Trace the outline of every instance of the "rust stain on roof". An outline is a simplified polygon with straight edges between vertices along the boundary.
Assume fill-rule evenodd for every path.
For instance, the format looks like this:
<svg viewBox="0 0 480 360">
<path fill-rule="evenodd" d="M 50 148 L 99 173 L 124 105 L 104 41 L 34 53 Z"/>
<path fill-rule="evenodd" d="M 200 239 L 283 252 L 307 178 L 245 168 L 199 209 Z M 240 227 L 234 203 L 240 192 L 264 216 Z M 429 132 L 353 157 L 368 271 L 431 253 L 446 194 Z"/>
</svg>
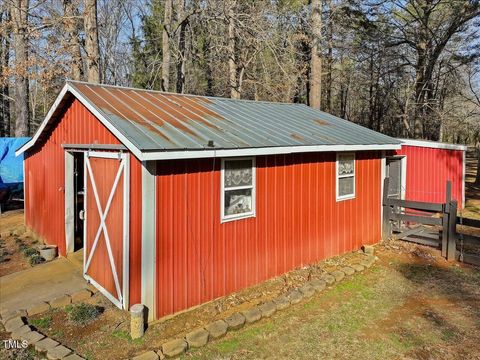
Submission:
<svg viewBox="0 0 480 360">
<path fill-rule="evenodd" d="M 319 125 L 325 126 L 326 124 L 327 126 L 330 125 L 332 124 L 324 120 L 320 119 L 316 119 L 313 121 Z"/>
<path fill-rule="evenodd" d="M 216 125 L 207 119 L 225 120 L 222 116 L 204 106 L 213 102 L 209 99 L 200 97 L 162 93 L 151 91 L 137 91 L 133 89 L 111 87 L 96 85 L 76 84 L 79 90 L 86 94 L 98 106 L 106 111 L 116 115 L 121 118 L 127 120 L 132 121 L 146 127 L 153 132 L 168 140 L 168 138 L 152 124 L 161 127 L 167 123 L 182 132 L 187 133 L 196 138 L 200 138 L 199 134 L 195 133 L 187 124 L 193 122 L 197 122 L 210 128 L 220 130 Z"/>
<path fill-rule="evenodd" d="M 195 133 L 189 128 L 185 124 L 186 121 L 180 121 L 176 115 L 175 111 L 169 111 L 170 109 L 163 104 L 158 102 L 157 99 L 152 99 L 147 92 L 144 93 L 128 89 L 129 90 L 124 90 L 132 99 L 136 99 L 138 104 L 142 107 L 149 112 L 147 116 L 159 126 L 164 126 L 165 122 L 176 128 L 191 135 L 195 136 Z"/>
<path fill-rule="evenodd" d="M 208 121 L 197 112 L 181 100 L 172 98 L 163 94 L 150 92 L 145 94 L 145 97 L 158 106 L 160 111 L 162 114 L 161 118 L 173 126 L 182 130 L 187 129 L 184 124 L 191 122 L 197 122 L 205 125 L 211 128 L 218 129 L 215 125 Z"/>
<path fill-rule="evenodd" d="M 292 133 L 291 136 L 293 139 L 300 140 L 304 140 L 304 138 L 298 134 L 294 133 Z"/>
<path fill-rule="evenodd" d="M 170 142 L 170 139 L 151 124 L 143 119 L 139 115 L 119 101 L 117 100 L 122 98 L 121 94 L 116 93 L 114 96 L 105 89 L 97 85 L 94 90 L 90 88 L 90 86 L 78 83 L 77 88 L 86 95 L 87 95 L 94 104 L 103 111 L 113 114 L 122 119 L 133 122 L 144 127 L 150 131 L 160 136 Z"/>
<path fill-rule="evenodd" d="M 192 97 L 183 95 L 165 94 L 160 94 L 156 93 L 155 95 L 162 96 L 175 103 L 180 107 L 186 110 L 194 113 L 199 114 L 199 120 L 206 125 L 210 126 L 214 125 L 209 122 L 204 120 L 206 115 L 219 120 L 224 120 L 224 117 L 217 113 L 205 107 L 201 102 L 208 103 L 209 99 L 198 97 Z"/>
<path fill-rule="evenodd" d="M 150 90 L 84 83 L 72 81 L 70 85 L 85 96 L 85 100 L 103 112 L 107 120 L 129 139 L 130 136 L 139 149 L 204 149 L 209 140 L 213 140 L 219 147 L 227 148 L 294 145 L 361 143 L 389 144 L 395 140 L 357 126 L 358 134 L 351 130 L 353 125 L 340 123 L 333 116 L 319 112 L 304 106 L 256 102 L 245 103 L 230 99 L 218 99 L 184 94 L 166 93 Z"/>
</svg>

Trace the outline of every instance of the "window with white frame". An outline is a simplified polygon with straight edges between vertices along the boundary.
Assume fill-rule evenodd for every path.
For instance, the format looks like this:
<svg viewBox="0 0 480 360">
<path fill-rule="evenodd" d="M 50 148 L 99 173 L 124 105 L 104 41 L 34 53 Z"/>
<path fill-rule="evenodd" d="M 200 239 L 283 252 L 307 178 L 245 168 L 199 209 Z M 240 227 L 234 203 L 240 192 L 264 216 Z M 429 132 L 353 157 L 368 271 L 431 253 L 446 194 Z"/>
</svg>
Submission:
<svg viewBox="0 0 480 360">
<path fill-rule="evenodd" d="M 336 168 L 336 190 L 337 200 L 341 200 L 350 199 L 355 197 L 355 153 L 337 153 Z"/>
<path fill-rule="evenodd" d="M 221 217 L 222 221 L 230 220 L 248 217 L 255 215 L 255 163 L 254 158 L 237 158 L 233 159 L 222 159 L 222 170 Z"/>
</svg>

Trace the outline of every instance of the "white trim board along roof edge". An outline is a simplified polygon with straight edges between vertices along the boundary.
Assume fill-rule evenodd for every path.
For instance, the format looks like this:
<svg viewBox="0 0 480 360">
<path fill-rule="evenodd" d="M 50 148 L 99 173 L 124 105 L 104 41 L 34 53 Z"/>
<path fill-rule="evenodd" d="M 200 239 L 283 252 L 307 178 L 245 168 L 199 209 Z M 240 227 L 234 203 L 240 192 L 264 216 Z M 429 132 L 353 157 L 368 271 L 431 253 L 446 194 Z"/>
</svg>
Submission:
<svg viewBox="0 0 480 360">
<path fill-rule="evenodd" d="M 402 141 L 403 144 L 409 146 L 424 147 L 440 149 L 457 150 L 461 151 L 465 151 L 467 150 L 467 146 L 466 145 L 454 144 L 444 143 L 425 140 L 405 139 L 399 138 L 398 140 Z"/>
</svg>

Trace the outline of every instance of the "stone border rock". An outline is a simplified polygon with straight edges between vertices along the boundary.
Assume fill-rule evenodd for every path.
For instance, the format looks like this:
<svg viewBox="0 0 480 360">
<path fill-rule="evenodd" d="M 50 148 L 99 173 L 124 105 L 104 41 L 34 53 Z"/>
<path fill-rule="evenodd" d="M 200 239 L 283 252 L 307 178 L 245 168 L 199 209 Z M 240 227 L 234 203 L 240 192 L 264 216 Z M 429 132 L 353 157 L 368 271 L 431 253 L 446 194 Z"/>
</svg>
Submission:
<svg viewBox="0 0 480 360">
<path fill-rule="evenodd" d="M 62 359 L 69 360 L 82 360 L 83 358 L 58 342 L 33 329 L 28 323 L 27 316 L 31 316 L 43 313 L 56 308 L 62 308 L 72 303 L 78 303 L 89 299 L 95 292 L 89 287 L 70 294 L 68 294 L 52 299 L 47 302 L 42 301 L 33 305 L 28 309 L 24 309 L 2 312 L 0 316 L 1 321 L 4 326 L 6 331 L 10 333 L 13 340 L 24 340 L 34 347 L 37 352 L 46 353 L 47 359 L 58 360 Z"/>
<path fill-rule="evenodd" d="M 203 328 L 196 329 L 185 335 L 185 337 L 171 340 L 163 344 L 161 349 L 154 351 L 150 350 L 132 358 L 132 360 L 154 360 L 175 357 L 184 353 L 189 349 L 197 348 L 205 345 L 210 341 L 222 337 L 229 331 L 240 329 L 246 324 L 252 323 L 256 322 L 262 318 L 267 318 L 271 316 L 276 312 L 285 309 L 291 305 L 298 303 L 305 299 L 312 297 L 316 293 L 321 293 L 327 286 L 342 281 L 348 275 L 352 275 L 356 272 L 361 272 L 372 266 L 376 259 L 373 254 L 373 250 L 369 247 L 369 253 L 363 253 L 364 259 L 361 259 L 358 263 L 342 267 L 338 267 L 317 279 L 310 280 L 301 286 L 285 294 L 281 294 L 275 299 L 242 311 L 241 313 L 237 312 L 222 320 L 218 320 L 207 325 Z"/>
<path fill-rule="evenodd" d="M 73 360 L 81 360 L 83 358 L 76 354 L 70 349 L 62 345 L 58 342 L 33 329 L 27 322 L 25 317 L 20 314 L 9 319 L 1 318 L 6 331 L 11 333 L 11 338 L 14 340 L 20 340 L 25 341 L 34 348 L 38 352 L 46 354 L 47 359 L 58 360 L 62 359 Z"/>
</svg>

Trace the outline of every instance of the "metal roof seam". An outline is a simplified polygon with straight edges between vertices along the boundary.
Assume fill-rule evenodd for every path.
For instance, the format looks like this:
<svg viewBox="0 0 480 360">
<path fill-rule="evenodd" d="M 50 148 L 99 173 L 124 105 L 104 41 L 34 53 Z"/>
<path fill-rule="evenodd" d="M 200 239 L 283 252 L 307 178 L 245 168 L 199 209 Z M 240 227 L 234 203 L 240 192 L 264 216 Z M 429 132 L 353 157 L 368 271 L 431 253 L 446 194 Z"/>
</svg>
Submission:
<svg viewBox="0 0 480 360">
<path fill-rule="evenodd" d="M 244 109 L 236 108 L 235 113 L 238 118 L 239 114 L 244 120 L 242 126 L 245 127 L 245 121 L 253 128 L 260 128 L 267 132 L 271 137 L 275 138 L 277 142 L 282 141 L 282 145 L 287 143 L 286 139 L 287 140 L 292 140 L 288 135 L 284 134 L 273 134 L 271 128 L 264 126 L 264 122 L 259 122 L 258 119 L 252 118 L 252 115 L 246 114 Z M 218 104 L 216 103 L 213 105 L 218 112 L 218 107 L 223 107 L 224 112 L 225 110 L 224 116 L 228 116 L 228 112 L 231 108 L 231 103 L 225 104 Z M 262 136 L 266 141 L 271 141 L 271 139 L 267 138 L 263 135 L 253 130 L 249 131 L 257 136 L 257 137 Z M 251 125 L 255 124 L 255 127 Z M 278 131 L 278 128 L 275 129 Z M 271 144 L 274 145 L 274 143 Z"/>
<path fill-rule="evenodd" d="M 340 130 L 338 122 L 336 119 L 329 119 L 325 121 L 327 121 L 331 124 L 331 128 L 330 128 L 326 130 L 331 130 L 332 135 L 333 135 L 340 139 L 345 143 L 351 142 L 352 141 L 352 137 L 350 137 L 348 132 L 344 128 Z M 360 130 L 360 133 L 361 134 L 356 133 L 354 139 L 356 142 L 360 141 L 364 141 L 365 137 L 363 135 Z M 301 108 L 300 112 L 307 114 L 311 114 L 308 111 L 304 112 L 305 108 Z M 358 131 L 360 129 L 356 129 L 357 124 L 354 129 Z"/>
<path fill-rule="evenodd" d="M 303 104 L 302 110 L 308 113 L 313 113 L 313 111 L 321 113 L 325 117 L 330 121 L 334 122 L 339 123 L 343 126 L 346 126 L 350 128 L 360 132 L 363 134 L 371 136 L 375 134 L 375 137 L 387 140 L 391 143 L 400 143 L 395 139 L 386 135 L 367 128 L 348 120 L 340 118 L 322 111 L 316 110 L 309 107 Z"/>
</svg>

